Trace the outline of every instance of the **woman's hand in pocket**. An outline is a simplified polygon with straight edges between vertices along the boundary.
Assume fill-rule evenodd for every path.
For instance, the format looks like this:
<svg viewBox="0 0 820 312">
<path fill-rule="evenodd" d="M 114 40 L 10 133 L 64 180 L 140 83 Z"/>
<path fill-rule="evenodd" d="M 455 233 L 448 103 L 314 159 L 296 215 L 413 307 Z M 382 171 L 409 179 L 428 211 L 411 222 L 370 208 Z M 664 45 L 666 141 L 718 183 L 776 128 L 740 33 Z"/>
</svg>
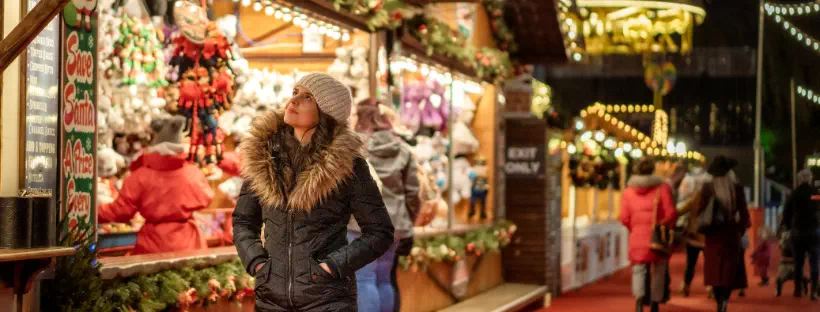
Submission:
<svg viewBox="0 0 820 312">
<path fill-rule="evenodd" d="M 324 271 L 332 276 L 333 276 L 333 273 L 329 267 L 326 263 L 320 263 L 319 265 Z"/>
</svg>

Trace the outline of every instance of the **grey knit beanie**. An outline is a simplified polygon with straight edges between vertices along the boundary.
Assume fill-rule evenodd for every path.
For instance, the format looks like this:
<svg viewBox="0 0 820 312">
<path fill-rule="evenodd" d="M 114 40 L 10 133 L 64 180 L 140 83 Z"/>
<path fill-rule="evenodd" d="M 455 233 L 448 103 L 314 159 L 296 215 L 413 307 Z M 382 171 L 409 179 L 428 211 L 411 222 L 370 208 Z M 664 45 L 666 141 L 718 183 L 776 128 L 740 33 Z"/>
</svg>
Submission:
<svg viewBox="0 0 820 312">
<path fill-rule="evenodd" d="M 339 123 L 346 124 L 351 113 L 352 105 L 352 97 L 350 89 L 342 83 L 326 73 L 310 73 L 299 80 L 295 85 L 305 87 L 314 95 L 320 111 L 332 117 Z"/>
</svg>

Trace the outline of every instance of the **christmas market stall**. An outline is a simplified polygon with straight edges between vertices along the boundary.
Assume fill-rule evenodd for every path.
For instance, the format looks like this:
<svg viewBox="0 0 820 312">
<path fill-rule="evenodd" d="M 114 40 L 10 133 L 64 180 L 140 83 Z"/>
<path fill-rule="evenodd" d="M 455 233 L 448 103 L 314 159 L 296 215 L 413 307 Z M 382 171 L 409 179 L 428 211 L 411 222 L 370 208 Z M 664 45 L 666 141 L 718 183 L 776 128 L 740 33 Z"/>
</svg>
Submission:
<svg viewBox="0 0 820 312">
<path fill-rule="evenodd" d="M 551 154 L 560 154 L 563 159 L 562 180 L 562 289 L 569 290 L 593 282 L 629 265 L 627 254 L 628 233 L 619 220 L 622 190 L 625 186 L 632 162 L 645 156 L 655 157 L 658 161 L 657 170 L 663 176 L 675 162 L 683 161 L 701 165 L 706 160 L 699 152 L 688 150 L 684 142 L 668 137 L 667 112 L 650 105 L 606 105 L 597 103 L 581 111 L 580 116 L 573 121 L 573 129 L 560 138 L 553 138 L 548 145 Z"/>
</svg>

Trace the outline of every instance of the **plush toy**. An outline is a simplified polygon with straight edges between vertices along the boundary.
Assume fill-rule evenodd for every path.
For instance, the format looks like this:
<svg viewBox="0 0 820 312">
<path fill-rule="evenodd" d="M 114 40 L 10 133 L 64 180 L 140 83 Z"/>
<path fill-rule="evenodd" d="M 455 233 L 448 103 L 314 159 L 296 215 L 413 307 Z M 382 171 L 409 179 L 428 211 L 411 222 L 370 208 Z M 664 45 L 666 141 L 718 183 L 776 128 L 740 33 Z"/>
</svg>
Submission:
<svg viewBox="0 0 820 312">
<path fill-rule="evenodd" d="M 110 147 L 102 147 L 98 149 L 97 156 L 97 202 L 103 204 L 111 203 L 118 195 L 118 191 L 116 184 L 118 180 L 116 176 L 120 169 L 124 168 L 126 164 L 124 158 Z"/>
<path fill-rule="evenodd" d="M 487 167 L 486 161 L 480 154 L 475 160 L 474 172 L 472 177 L 473 181 L 471 191 L 469 217 L 473 217 L 475 215 L 476 205 L 481 205 L 480 218 L 483 220 L 487 218 L 487 202 L 486 200 L 489 189 L 488 179 L 486 175 L 487 171 Z"/>
<path fill-rule="evenodd" d="M 451 202 L 458 203 L 466 199 L 470 198 L 472 181 L 470 176 L 475 174 L 468 160 L 462 156 L 453 160 L 453 187 L 451 191 Z"/>
</svg>

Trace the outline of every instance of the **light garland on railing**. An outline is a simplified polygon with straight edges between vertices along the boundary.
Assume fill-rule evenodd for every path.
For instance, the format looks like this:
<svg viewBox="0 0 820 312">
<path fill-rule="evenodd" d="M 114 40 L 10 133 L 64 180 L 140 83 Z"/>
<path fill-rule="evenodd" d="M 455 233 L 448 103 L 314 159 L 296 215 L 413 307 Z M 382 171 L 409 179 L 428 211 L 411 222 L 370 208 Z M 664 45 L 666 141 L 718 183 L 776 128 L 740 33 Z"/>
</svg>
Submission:
<svg viewBox="0 0 820 312">
<path fill-rule="evenodd" d="M 402 71 L 407 71 L 415 73 L 418 72 L 423 76 L 437 80 L 440 83 L 446 85 L 453 82 L 452 74 L 447 69 L 439 65 L 433 65 L 421 62 L 417 59 L 403 56 L 399 56 L 395 60 L 391 61 L 391 70 L 392 74 L 398 74 Z"/>
<path fill-rule="evenodd" d="M 785 4 L 767 3 L 763 6 L 769 15 L 778 14 L 776 15 L 802 16 L 820 13 L 820 1 L 811 2 L 800 4 Z"/>
<path fill-rule="evenodd" d="M 292 22 L 293 24 L 302 28 L 317 31 L 321 34 L 335 40 L 349 41 L 351 38 L 350 31 L 332 23 L 311 17 L 301 9 L 296 7 L 289 7 L 278 4 L 268 0 L 232 0 L 236 3 L 240 3 L 243 7 L 251 7 L 254 11 L 259 12 L 263 11 L 267 16 L 272 16 L 285 22 Z"/>
<path fill-rule="evenodd" d="M 798 86 L 797 89 L 797 93 L 803 97 L 810 101 L 812 101 L 816 104 L 820 104 L 820 93 L 816 92 L 812 90 L 802 86 Z"/>
</svg>

